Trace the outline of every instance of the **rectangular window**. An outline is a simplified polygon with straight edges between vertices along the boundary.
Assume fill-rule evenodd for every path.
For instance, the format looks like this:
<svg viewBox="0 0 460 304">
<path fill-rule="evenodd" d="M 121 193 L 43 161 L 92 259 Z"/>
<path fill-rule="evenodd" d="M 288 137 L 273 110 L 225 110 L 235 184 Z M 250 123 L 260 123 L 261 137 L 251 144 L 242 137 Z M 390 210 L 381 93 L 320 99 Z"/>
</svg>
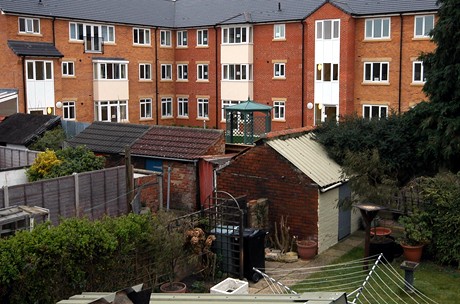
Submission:
<svg viewBox="0 0 460 304">
<path fill-rule="evenodd" d="M 113 80 L 128 80 L 127 69 L 127 63 L 123 62 L 94 62 L 94 79 L 96 80 L 100 79 Z"/>
<path fill-rule="evenodd" d="M 285 63 L 275 63 L 274 66 L 274 78 L 285 78 Z"/>
<path fill-rule="evenodd" d="M 177 46 L 180 47 L 185 47 L 189 44 L 187 42 L 187 38 L 188 36 L 187 31 L 177 31 Z"/>
<path fill-rule="evenodd" d="M 177 80 L 188 80 L 188 65 L 186 64 L 178 64 L 177 67 Z"/>
<path fill-rule="evenodd" d="M 69 36 L 70 40 L 74 40 L 81 41 L 83 40 L 84 33 L 83 35 L 84 29 L 83 24 L 81 23 L 71 23 L 73 22 L 69 23 Z"/>
<path fill-rule="evenodd" d="M 162 98 L 161 99 L 161 114 L 162 118 L 166 118 L 173 117 L 172 106 L 172 98 L 168 97 L 164 97 Z"/>
<path fill-rule="evenodd" d="M 134 28 L 133 31 L 133 43 L 136 45 L 150 45 L 150 29 L 146 29 Z"/>
<path fill-rule="evenodd" d="M 65 101 L 61 103 L 63 104 L 62 105 L 63 119 L 66 120 L 75 120 L 76 116 L 75 102 L 71 101 Z"/>
<path fill-rule="evenodd" d="M 368 63 L 364 63 L 364 82 L 387 82 L 389 81 L 388 77 L 389 75 L 389 63 L 387 62 L 366 62 Z"/>
<path fill-rule="evenodd" d="M 19 32 L 21 33 L 36 34 L 40 34 L 40 20 L 35 18 L 27 18 L 19 17 Z"/>
<path fill-rule="evenodd" d="M 378 18 L 374 19 L 366 19 L 365 24 L 365 38 L 368 39 L 383 39 L 390 38 L 390 18 Z"/>
<path fill-rule="evenodd" d="M 145 99 L 140 99 L 140 118 L 143 119 L 151 119 L 152 117 L 152 99 L 150 98 L 143 98 Z"/>
<path fill-rule="evenodd" d="M 285 102 L 283 101 L 274 101 L 273 108 L 273 116 L 274 120 L 285 120 Z"/>
<path fill-rule="evenodd" d="M 114 26 L 108 26 L 102 25 L 101 28 L 103 42 L 114 43 L 115 41 L 115 30 Z"/>
<path fill-rule="evenodd" d="M 170 64 L 161 64 L 161 80 L 172 80 L 172 65 Z"/>
<path fill-rule="evenodd" d="M 53 75 L 52 62 L 50 61 L 26 61 L 27 71 L 26 70 L 27 78 L 27 79 L 32 80 L 51 80 L 53 79 Z"/>
<path fill-rule="evenodd" d="M 240 103 L 240 101 L 230 100 L 222 100 L 222 120 L 224 120 L 226 119 L 225 114 L 225 109 L 226 107 L 236 105 Z"/>
<path fill-rule="evenodd" d="M 252 64 L 223 64 L 223 70 L 222 68 L 223 74 L 223 80 L 252 80 Z"/>
<path fill-rule="evenodd" d="M 430 30 L 431 31 L 434 27 L 434 15 L 427 15 L 425 16 L 415 16 L 414 35 L 414 37 L 429 37 Z"/>
<path fill-rule="evenodd" d="M 415 61 L 414 63 L 413 61 L 413 77 L 412 81 L 415 83 L 425 83 L 426 81 L 426 77 L 425 75 L 423 62 L 419 61 Z"/>
<path fill-rule="evenodd" d="M 208 80 L 208 64 L 198 64 L 197 67 L 197 79 L 200 80 Z"/>
<path fill-rule="evenodd" d="M 160 45 L 163 46 L 171 46 L 171 31 L 167 30 L 161 30 L 160 33 Z"/>
<path fill-rule="evenodd" d="M 204 30 L 197 30 L 197 46 L 208 46 L 208 30 L 206 29 L 202 29 Z"/>
<path fill-rule="evenodd" d="M 62 76 L 75 76 L 74 62 L 70 61 L 63 61 L 62 64 Z"/>
<path fill-rule="evenodd" d="M 178 103 L 178 117 L 183 118 L 188 118 L 189 114 L 188 111 L 188 98 L 181 97 L 177 99 Z"/>
<path fill-rule="evenodd" d="M 198 118 L 208 118 L 209 116 L 209 100 L 206 98 L 199 98 L 197 99 L 198 111 Z"/>
<path fill-rule="evenodd" d="M 127 101 L 123 100 L 118 101 L 99 101 L 95 102 L 95 116 L 97 121 L 118 122 L 128 122 L 128 112 Z"/>
<path fill-rule="evenodd" d="M 274 39 L 285 39 L 285 24 L 275 24 L 274 27 Z"/>
<path fill-rule="evenodd" d="M 316 39 L 319 40 L 323 40 L 338 39 L 340 35 L 340 24 L 339 20 L 323 20 L 321 21 L 316 21 Z"/>
<path fill-rule="evenodd" d="M 329 63 L 320 63 L 316 64 L 316 80 L 321 81 L 338 81 L 339 75 L 339 70 L 338 72 L 339 65 L 334 63 L 335 64 Z"/>
<path fill-rule="evenodd" d="M 363 105 L 363 118 L 371 120 L 372 119 L 376 119 L 387 118 L 388 114 L 388 106 L 378 105 Z"/>
<path fill-rule="evenodd" d="M 85 47 L 85 51 L 100 52 L 102 51 L 102 43 L 115 43 L 115 26 L 103 25 L 88 24 L 69 22 L 69 39 L 72 41 L 84 41 Z"/>
<path fill-rule="evenodd" d="M 251 43 L 252 41 L 252 27 L 250 26 L 245 26 L 243 27 L 235 27 L 223 28 L 222 34 L 222 38 L 223 44 L 244 44 Z"/>
<path fill-rule="evenodd" d="M 139 79 L 142 80 L 151 80 L 151 64 L 139 64 Z"/>
</svg>

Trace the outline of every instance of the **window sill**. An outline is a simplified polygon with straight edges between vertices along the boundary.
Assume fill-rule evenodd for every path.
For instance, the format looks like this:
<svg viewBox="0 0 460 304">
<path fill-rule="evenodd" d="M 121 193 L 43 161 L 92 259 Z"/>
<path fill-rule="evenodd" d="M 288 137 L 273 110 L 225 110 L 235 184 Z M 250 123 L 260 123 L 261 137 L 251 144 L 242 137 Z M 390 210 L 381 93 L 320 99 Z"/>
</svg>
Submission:
<svg viewBox="0 0 460 304">
<path fill-rule="evenodd" d="M 393 40 L 390 38 L 365 38 L 362 42 L 366 43 L 371 42 L 390 42 Z"/>
<path fill-rule="evenodd" d="M 161 79 L 160 82 L 173 82 L 173 80 L 171 79 Z"/>
<path fill-rule="evenodd" d="M 196 82 L 201 83 L 209 83 L 209 80 L 204 80 L 198 79 L 200 80 L 196 80 Z"/>
<path fill-rule="evenodd" d="M 432 40 L 430 36 L 420 36 L 418 37 L 414 37 L 413 36 L 412 41 L 430 41 Z"/>
<path fill-rule="evenodd" d="M 163 48 L 172 49 L 172 46 L 170 45 L 160 45 L 160 48 Z"/>
<path fill-rule="evenodd" d="M 391 84 L 388 82 L 362 82 L 361 85 L 370 86 L 388 86 Z"/>
<path fill-rule="evenodd" d="M 286 40 L 286 38 L 273 38 L 272 41 L 275 42 L 285 42 Z"/>
<path fill-rule="evenodd" d="M 197 45 L 196 48 L 207 49 L 209 48 L 209 45 Z"/>
<path fill-rule="evenodd" d="M 151 79 L 139 79 L 139 82 L 150 83 L 154 81 Z"/>
<path fill-rule="evenodd" d="M 18 32 L 18 35 L 22 36 L 37 37 L 43 37 L 43 34 L 39 33 L 28 33 Z"/>
<path fill-rule="evenodd" d="M 197 117 L 196 120 L 203 121 L 209 121 L 209 117 Z"/>
<path fill-rule="evenodd" d="M 146 118 L 142 118 L 141 116 L 140 121 L 153 121 L 153 118 L 152 117 Z"/>
<path fill-rule="evenodd" d="M 177 79 L 176 82 L 182 83 L 180 82 L 185 83 L 190 81 L 187 79 Z"/>
<path fill-rule="evenodd" d="M 284 123 L 287 121 L 284 119 L 272 119 L 273 122 L 279 122 Z"/>
<path fill-rule="evenodd" d="M 171 120 L 175 118 L 172 116 L 162 116 L 161 119 L 164 120 Z"/>
<path fill-rule="evenodd" d="M 190 119 L 189 118 L 189 116 L 178 116 L 177 119 L 186 120 Z"/>
<path fill-rule="evenodd" d="M 410 85 L 412 86 L 423 87 L 425 83 L 426 82 L 412 82 Z"/>
<path fill-rule="evenodd" d="M 62 78 L 65 79 L 76 79 L 76 76 L 74 75 L 62 75 Z"/>
<path fill-rule="evenodd" d="M 186 49 L 189 47 L 187 46 L 176 46 L 176 49 Z"/>
<path fill-rule="evenodd" d="M 286 80 L 286 77 L 273 77 L 272 80 Z"/>
<path fill-rule="evenodd" d="M 132 46 L 135 47 L 139 47 L 150 48 L 152 47 L 151 44 L 136 44 L 134 42 Z"/>
</svg>

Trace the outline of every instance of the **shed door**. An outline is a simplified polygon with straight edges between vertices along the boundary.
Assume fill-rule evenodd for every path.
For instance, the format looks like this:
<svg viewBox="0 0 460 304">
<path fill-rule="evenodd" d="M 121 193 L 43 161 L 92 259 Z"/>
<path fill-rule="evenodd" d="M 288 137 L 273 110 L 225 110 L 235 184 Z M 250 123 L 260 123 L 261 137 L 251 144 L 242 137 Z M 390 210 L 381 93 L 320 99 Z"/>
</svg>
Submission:
<svg viewBox="0 0 460 304">
<path fill-rule="evenodd" d="M 346 207 L 340 206 L 339 210 L 338 229 L 338 240 L 340 240 L 349 235 L 351 231 L 351 207 Z M 351 192 L 349 188 L 348 184 L 345 184 L 339 187 L 339 201 L 341 201 L 346 198 L 351 196 Z"/>
</svg>

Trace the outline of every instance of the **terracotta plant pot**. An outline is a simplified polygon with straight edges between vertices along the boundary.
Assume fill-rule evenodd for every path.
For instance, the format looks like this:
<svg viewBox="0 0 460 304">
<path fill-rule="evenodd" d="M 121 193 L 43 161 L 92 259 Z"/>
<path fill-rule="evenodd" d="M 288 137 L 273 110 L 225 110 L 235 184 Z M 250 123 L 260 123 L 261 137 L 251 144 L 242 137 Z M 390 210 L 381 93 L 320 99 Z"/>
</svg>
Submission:
<svg viewBox="0 0 460 304">
<path fill-rule="evenodd" d="M 182 282 L 175 282 L 169 283 L 165 283 L 160 286 L 160 291 L 163 293 L 186 293 L 186 284 Z"/>
<path fill-rule="evenodd" d="M 423 249 L 424 245 L 419 245 L 413 246 L 402 244 L 401 244 L 403 251 L 404 258 L 405 260 L 419 263 L 421 259 Z"/>
<path fill-rule="evenodd" d="M 298 255 L 300 259 L 308 260 L 313 258 L 316 256 L 317 250 L 317 242 L 310 240 L 300 240 L 302 241 L 297 241 L 297 245 Z"/>
<path fill-rule="evenodd" d="M 387 236 L 391 234 L 392 232 L 393 231 L 389 228 L 383 227 L 372 227 L 370 230 L 370 235 L 373 236 L 375 235 L 380 236 Z"/>
</svg>

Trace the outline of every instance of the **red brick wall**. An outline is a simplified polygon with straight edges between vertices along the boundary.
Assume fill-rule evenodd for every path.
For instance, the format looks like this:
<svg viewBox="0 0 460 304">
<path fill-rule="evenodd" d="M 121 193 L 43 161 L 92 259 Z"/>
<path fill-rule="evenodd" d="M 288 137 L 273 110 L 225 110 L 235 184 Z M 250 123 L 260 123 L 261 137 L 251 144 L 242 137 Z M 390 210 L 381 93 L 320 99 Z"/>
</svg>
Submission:
<svg viewBox="0 0 460 304">
<path fill-rule="evenodd" d="M 158 211 L 160 207 L 159 204 L 159 197 L 160 189 L 157 176 L 155 175 L 150 175 L 135 179 L 135 186 L 138 190 L 143 184 L 144 186 L 140 194 L 140 199 L 142 206 L 148 207 L 152 212 Z"/>
<path fill-rule="evenodd" d="M 246 195 L 248 200 L 263 198 L 269 198 L 269 214 L 271 227 L 273 228 L 275 221 L 279 223 L 281 215 L 288 216 L 288 221 L 292 234 L 304 238 L 311 236 L 317 238 L 318 206 L 318 189 L 311 180 L 266 144 L 252 148 L 232 161 L 230 165 L 219 171 L 217 177 L 217 189 L 227 191 L 236 197 Z"/>
</svg>

